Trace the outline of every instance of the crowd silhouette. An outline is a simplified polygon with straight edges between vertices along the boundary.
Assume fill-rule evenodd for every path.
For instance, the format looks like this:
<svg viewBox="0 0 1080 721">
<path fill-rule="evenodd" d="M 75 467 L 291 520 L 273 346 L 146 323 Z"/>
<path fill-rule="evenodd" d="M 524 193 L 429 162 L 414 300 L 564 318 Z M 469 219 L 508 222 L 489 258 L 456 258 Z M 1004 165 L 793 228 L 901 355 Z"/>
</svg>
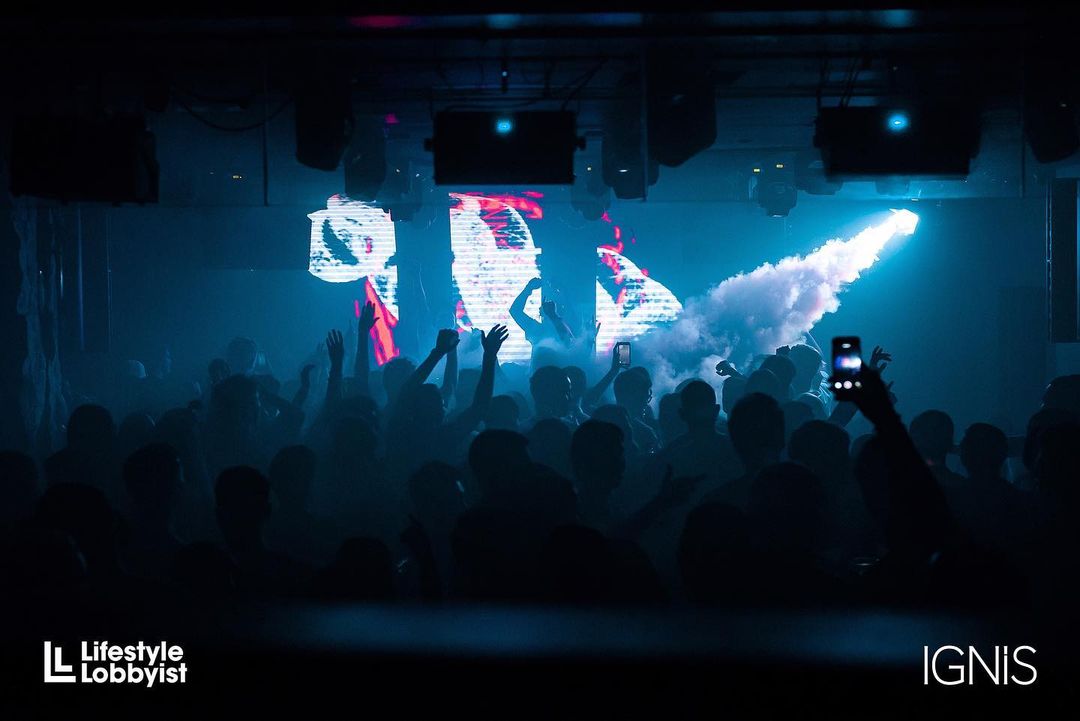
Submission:
<svg viewBox="0 0 1080 721">
<path fill-rule="evenodd" d="M 76 405 L 66 424 L 66 445 L 43 459 L 13 449 L 0 453 L 0 595 L 15 605 L 91 604 L 121 615 L 163 596 L 187 608 L 220 607 L 251 599 L 416 603 L 496 602 L 585 606 L 819 607 L 863 604 L 910 608 L 999 609 L 1036 616 L 1070 603 L 1080 523 L 1080 375 L 1054 379 L 1019 442 L 987 422 L 958 431 L 943 410 L 927 410 L 903 424 L 886 378 L 890 355 L 877 348 L 862 372 L 863 390 L 853 403 L 836 403 L 825 389 L 822 353 L 807 344 L 781 348 L 742 371 L 722 362 L 723 392 L 697 378 L 656 399 L 647 367 L 620 368 L 614 355 L 608 369 L 543 364 L 517 376 L 498 362 L 506 327 L 477 333 L 480 367 L 458 368 L 459 331 L 442 330 L 426 358 L 370 365 L 369 330 L 380 321 L 369 303 L 360 316 L 354 350 L 337 330 L 292 380 L 273 377 L 254 340 L 237 338 L 197 384 L 180 382 L 167 367 L 152 376 L 127 374 L 109 396 Z M 853 438 L 846 429 L 860 412 L 874 432 Z M 347 349 L 354 353 L 351 374 L 345 372 Z M 569 335 L 560 324 L 551 338 Z M 429 381 L 441 366 L 441 384 Z"/>
</svg>

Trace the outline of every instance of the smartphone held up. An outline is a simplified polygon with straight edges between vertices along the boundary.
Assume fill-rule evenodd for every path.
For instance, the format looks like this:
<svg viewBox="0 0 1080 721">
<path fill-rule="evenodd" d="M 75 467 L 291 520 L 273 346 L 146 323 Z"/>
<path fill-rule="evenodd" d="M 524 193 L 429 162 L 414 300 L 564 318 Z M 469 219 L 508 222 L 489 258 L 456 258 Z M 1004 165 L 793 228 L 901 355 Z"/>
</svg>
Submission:
<svg viewBox="0 0 1080 721">
<path fill-rule="evenodd" d="M 852 400 L 861 388 L 860 373 L 862 369 L 861 347 L 860 338 L 855 336 L 840 336 L 832 339 L 832 372 L 828 382 L 837 400 Z"/>
</svg>

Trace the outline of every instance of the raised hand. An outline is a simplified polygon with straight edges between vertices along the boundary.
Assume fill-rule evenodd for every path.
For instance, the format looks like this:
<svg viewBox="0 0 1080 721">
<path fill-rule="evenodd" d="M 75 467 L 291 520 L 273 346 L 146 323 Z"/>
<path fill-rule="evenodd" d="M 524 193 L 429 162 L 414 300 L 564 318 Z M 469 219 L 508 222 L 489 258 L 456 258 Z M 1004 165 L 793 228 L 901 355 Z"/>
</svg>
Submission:
<svg viewBox="0 0 1080 721">
<path fill-rule="evenodd" d="M 547 300 L 542 303 L 541 308 L 543 315 L 544 315 L 554 320 L 559 318 L 555 302 L 551 300 Z"/>
<path fill-rule="evenodd" d="M 368 333 L 374 325 L 379 319 L 375 314 L 375 306 L 373 302 L 368 301 L 361 310 L 358 322 L 358 330 L 361 335 Z"/>
<path fill-rule="evenodd" d="M 722 377 L 736 376 L 740 374 L 728 360 L 720 360 L 715 367 L 716 374 Z"/>
<path fill-rule="evenodd" d="M 485 356 L 496 356 L 503 344 L 507 339 L 509 335 L 509 331 L 505 325 L 495 325 L 486 334 L 481 330 L 481 344 L 484 350 Z"/>
<path fill-rule="evenodd" d="M 880 346 L 875 346 L 872 353 L 870 361 L 870 365 L 876 372 L 880 374 L 884 372 L 892 358 L 891 354 L 886 351 Z"/>
<path fill-rule="evenodd" d="M 524 288 L 529 291 L 534 291 L 542 286 L 542 279 L 538 277 L 533 277 L 535 278 L 530 279 Z"/>
<path fill-rule="evenodd" d="M 435 351 L 441 355 L 445 355 L 454 350 L 458 345 L 460 341 L 460 337 L 456 330 L 452 329 L 442 329 L 438 331 L 435 346 Z"/>
<path fill-rule="evenodd" d="M 311 384 L 311 374 L 315 368 L 315 364 L 307 364 L 302 369 L 300 375 L 300 381 L 301 387 L 309 388 Z"/>
<path fill-rule="evenodd" d="M 331 330 L 326 337 L 326 346 L 332 369 L 333 368 L 341 369 L 343 363 L 345 351 L 344 340 L 341 332 L 337 330 Z"/>
</svg>

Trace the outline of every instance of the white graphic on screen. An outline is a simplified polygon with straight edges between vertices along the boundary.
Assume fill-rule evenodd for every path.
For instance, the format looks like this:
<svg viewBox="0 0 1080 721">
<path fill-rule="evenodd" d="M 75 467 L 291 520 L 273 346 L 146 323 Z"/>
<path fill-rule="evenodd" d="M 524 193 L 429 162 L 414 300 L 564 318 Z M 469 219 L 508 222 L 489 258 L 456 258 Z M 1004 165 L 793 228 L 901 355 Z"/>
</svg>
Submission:
<svg viewBox="0 0 1080 721">
<path fill-rule="evenodd" d="M 521 329 L 510 317 L 509 308 L 520 291 L 531 279 L 539 276 L 537 257 L 541 251 L 535 247 L 531 233 L 521 213 L 499 198 L 465 194 L 451 193 L 450 222 L 451 247 L 453 252 L 452 275 L 459 297 L 456 313 L 458 327 L 464 330 L 477 329 L 486 331 L 496 324 L 506 324 L 510 334 L 500 352 L 500 359 L 511 361 L 526 361 L 530 359 L 532 348 Z M 530 296 L 524 309 L 528 315 L 539 320 L 541 292 L 537 289 Z"/>
<path fill-rule="evenodd" d="M 656 327 L 674 321 L 682 310 L 682 304 L 667 287 L 646 275 L 636 264 L 620 253 L 609 247 L 603 246 L 597 248 L 598 261 L 595 289 L 595 315 L 597 322 L 601 324 L 596 343 L 597 352 L 606 356 L 616 342 L 634 340 Z"/>
<path fill-rule="evenodd" d="M 327 208 L 309 214 L 312 224 L 310 240 L 309 273 L 327 282 L 342 283 L 359 280 L 366 277 L 382 302 L 396 318 L 399 314 L 397 296 L 398 277 L 396 265 L 388 264 L 396 252 L 396 240 L 394 224 L 389 215 L 373 203 L 353 200 L 336 194 L 328 199 Z"/>
</svg>

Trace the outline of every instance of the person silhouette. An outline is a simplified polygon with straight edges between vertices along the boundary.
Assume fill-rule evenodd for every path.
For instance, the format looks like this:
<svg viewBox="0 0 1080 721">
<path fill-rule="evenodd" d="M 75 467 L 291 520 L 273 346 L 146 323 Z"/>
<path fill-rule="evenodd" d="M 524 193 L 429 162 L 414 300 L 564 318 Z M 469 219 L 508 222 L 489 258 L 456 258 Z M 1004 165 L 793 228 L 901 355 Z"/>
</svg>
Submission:
<svg viewBox="0 0 1080 721">
<path fill-rule="evenodd" d="M 612 522 L 611 495 L 621 483 L 625 469 L 625 459 L 623 446 L 624 432 L 613 424 L 590 419 L 577 428 L 574 432 L 570 448 L 570 455 L 578 501 L 578 516 L 584 525 L 603 531 Z"/>
<path fill-rule="evenodd" d="M 529 387 L 535 411 L 534 423 L 548 418 L 552 418 L 569 421 L 571 409 L 571 383 L 566 373 L 562 368 L 555 366 L 542 366 L 535 371 L 530 378 Z"/>
<path fill-rule="evenodd" d="M 954 448 L 954 425 L 952 420 L 945 412 L 938 410 L 927 410 L 914 417 L 909 426 L 909 432 L 916 447 L 940 483 L 945 487 L 959 485 L 962 481 L 962 477 L 947 468 L 947 456 Z"/>
<path fill-rule="evenodd" d="M 312 571 L 304 564 L 286 555 L 269 550 L 265 545 L 264 532 L 271 513 L 270 485 L 268 479 L 254 467 L 234 466 L 221 471 L 215 484 L 216 515 L 224 543 L 239 572 L 238 584 L 241 591 L 272 595 L 291 595 L 299 593 Z"/>
<path fill-rule="evenodd" d="M 779 461 L 784 450 L 784 415 L 779 405 L 773 396 L 752 392 L 746 394 L 734 407 L 728 421 L 728 430 L 732 445 L 742 467 L 742 474 L 709 495 L 708 500 L 728 503 L 740 509 L 747 509 L 752 485 L 759 472 L 768 465 Z"/>
</svg>

